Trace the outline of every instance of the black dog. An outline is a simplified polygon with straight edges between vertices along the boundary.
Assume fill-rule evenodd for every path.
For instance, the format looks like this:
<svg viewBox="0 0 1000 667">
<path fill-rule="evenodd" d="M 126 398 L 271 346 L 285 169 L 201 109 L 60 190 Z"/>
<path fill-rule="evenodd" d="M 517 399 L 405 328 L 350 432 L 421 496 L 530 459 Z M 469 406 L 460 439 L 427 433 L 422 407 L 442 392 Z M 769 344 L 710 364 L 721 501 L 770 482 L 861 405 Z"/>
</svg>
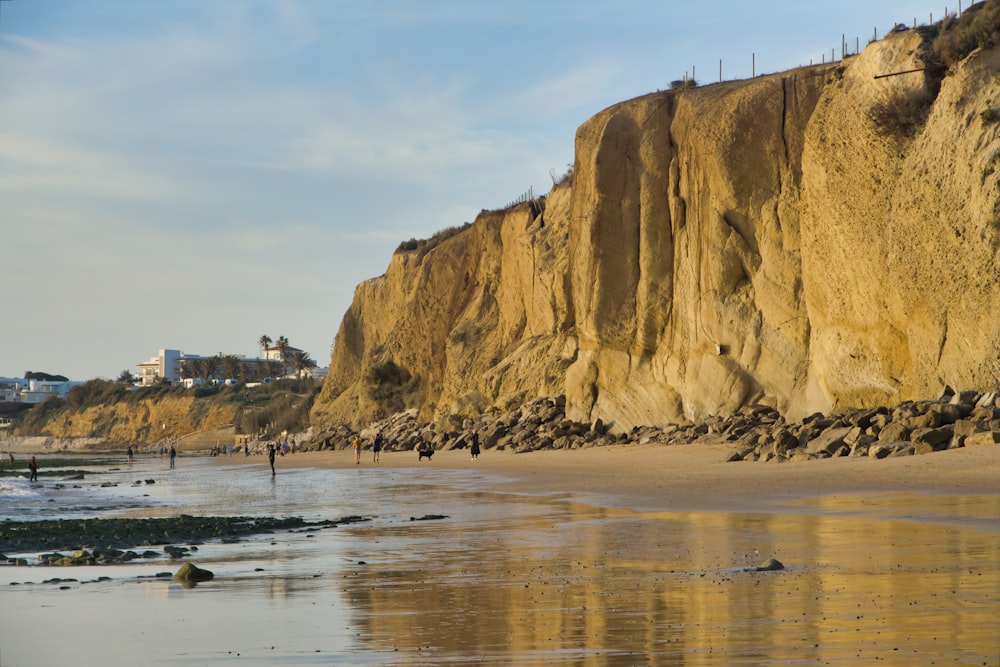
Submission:
<svg viewBox="0 0 1000 667">
<path fill-rule="evenodd" d="M 426 448 L 424 449 L 418 449 L 418 462 L 424 460 L 422 459 L 426 457 L 430 462 L 435 451 L 431 448 Z"/>
</svg>

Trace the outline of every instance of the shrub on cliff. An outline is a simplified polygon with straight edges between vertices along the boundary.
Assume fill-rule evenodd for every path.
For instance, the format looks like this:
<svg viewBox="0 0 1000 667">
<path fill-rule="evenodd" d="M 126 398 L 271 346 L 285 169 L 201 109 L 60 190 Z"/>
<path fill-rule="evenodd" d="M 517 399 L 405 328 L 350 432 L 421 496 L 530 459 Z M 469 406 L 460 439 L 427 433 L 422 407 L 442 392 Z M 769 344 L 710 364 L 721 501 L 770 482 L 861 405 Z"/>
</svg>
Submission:
<svg viewBox="0 0 1000 667">
<path fill-rule="evenodd" d="M 933 102 L 933 98 L 931 94 L 925 91 L 912 91 L 893 98 L 881 101 L 874 104 L 869 108 L 868 117 L 881 134 L 901 138 L 913 138 L 925 124 Z"/>
<path fill-rule="evenodd" d="M 1000 3 L 996 0 L 990 0 L 970 6 L 959 19 L 951 15 L 940 23 L 938 34 L 933 43 L 934 51 L 946 65 L 951 66 L 967 57 L 970 53 L 978 48 L 989 48 L 1000 44 Z"/>
<path fill-rule="evenodd" d="M 472 225 L 470 223 L 464 223 L 463 225 L 455 226 L 446 228 L 437 232 L 428 239 L 424 240 L 411 239 L 400 243 L 396 250 L 396 253 L 412 252 L 416 251 L 418 259 L 422 259 L 428 252 L 439 245 L 446 240 L 460 233 Z"/>
<path fill-rule="evenodd" d="M 401 411 L 420 404 L 420 376 L 412 376 L 409 371 L 390 360 L 371 367 L 366 375 L 366 381 L 369 398 L 380 406 L 381 410 L 386 415 Z"/>
<path fill-rule="evenodd" d="M 67 395 L 67 401 L 72 408 L 77 409 L 90 405 L 102 403 L 115 403 L 126 395 L 128 389 L 119 383 L 102 379 L 92 379 L 80 385 L 72 386 Z"/>
</svg>

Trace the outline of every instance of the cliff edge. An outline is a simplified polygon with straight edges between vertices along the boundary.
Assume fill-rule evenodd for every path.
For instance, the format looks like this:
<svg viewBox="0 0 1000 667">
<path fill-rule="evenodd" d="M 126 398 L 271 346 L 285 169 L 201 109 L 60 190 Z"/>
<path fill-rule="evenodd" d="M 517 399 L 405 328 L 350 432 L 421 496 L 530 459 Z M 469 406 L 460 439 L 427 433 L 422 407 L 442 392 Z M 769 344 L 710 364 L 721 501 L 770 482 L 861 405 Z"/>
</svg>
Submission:
<svg viewBox="0 0 1000 667">
<path fill-rule="evenodd" d="M 945 385 L 987 390 L 1000 384 L 1000 188 L 1000 110 L 1000 50 L 979 50 L 942 72 L 926 67 L 925 40 L 917 30 L 900 30 L 845 61 L 734 82 L 651 94 L 610 107 L 584 123 L 577 131 L 573 177 L 539 199 L 501 211 L 483 212 L 473 224 L 446 238 L 395 253 L 385 274 L 359 285 L 335 341 L 329 373 L 310 417 L 317 430 L 340 422 L 358 425 L 410 407 L 427 420 L 504 408 L 543 395 L 566 394 L 566 416 L 579 422 L 600 419 L 618 429 L 698 420 L 762 403 L 794 419 L 813 412 L 889 404 L 939 393 Z"/>
</svg>

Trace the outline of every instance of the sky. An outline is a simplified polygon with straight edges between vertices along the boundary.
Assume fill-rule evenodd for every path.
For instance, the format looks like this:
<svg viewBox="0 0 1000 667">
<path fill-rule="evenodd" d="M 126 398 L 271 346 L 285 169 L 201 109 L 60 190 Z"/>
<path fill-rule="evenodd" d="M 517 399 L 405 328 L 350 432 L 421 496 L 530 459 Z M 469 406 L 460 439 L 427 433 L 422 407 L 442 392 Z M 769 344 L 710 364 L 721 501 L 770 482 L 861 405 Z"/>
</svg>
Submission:
<svg viewBox="0 0 1000 667">
<path fill-rule="evenodd" d="M 946 6 L 917 0 L 770 1 L 576 0 L 169 0 L 1 0 L 0 5 L 0 377 L 23 377 L 27 370 L 61 374 L 73 380 L 112 378 L 168 348 L 195 354 L 258 355 L 260 336 L 283 337 L 326 367 L 333 341 L 358 283 L 383 273 L 400 242 L 473 221 L 480 210 L 501 208 L 529 190 L 544 195 L 572 163 L 576 128 L 606 106 L 668 87 L 693 71 L 701 83 L 728 80 L 784 70 L 839 55 L 842 35 L 851 46 L 896 25 L 940 19 Z"/>
</svg>

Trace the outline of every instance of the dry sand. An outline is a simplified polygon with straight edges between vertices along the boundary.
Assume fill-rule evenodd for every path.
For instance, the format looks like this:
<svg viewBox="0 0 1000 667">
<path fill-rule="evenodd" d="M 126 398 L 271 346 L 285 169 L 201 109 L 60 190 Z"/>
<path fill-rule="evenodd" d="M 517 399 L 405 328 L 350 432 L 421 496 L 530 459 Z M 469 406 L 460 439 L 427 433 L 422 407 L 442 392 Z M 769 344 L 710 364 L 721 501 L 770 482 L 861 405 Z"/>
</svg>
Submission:
<svg viewBox="0 0 1000 667">
<path fill-rule="evenodd" d="M 407 468 L 415 466 L 456 469 L 473 469 L 497 475 L 493 490 L 529 493 L 566 493 L 590 496 L 612 505 L 623 505 L 640 509 L 680 509 L 733 510 L 760 509 L 773 503 L 827 495 L 896 492 L 931 494 L 1000 494 L 1000 446 L 984 446 L 880 460 L 849 457 L 786 463 L 725 462 L 733 447 L 728 443 L 684 445 L 623 445 L 570 450 L 552 450 L 518 454 L 510 452 L 486 450 L 477 461 L 471 461 L 466 450 L 438 451 L 431 462 L 418 463 L 416 452 L 383 452 L 380 464 L 373 464 L 371 451 L 363 451 L 361 466 Z M 277 458 L 278 473 L 283 466 L 355 467 L 353 450 L 300 453 Z M 234 457 L 254 463 L 267 462 L 261 457 Z"/>
</svg>

